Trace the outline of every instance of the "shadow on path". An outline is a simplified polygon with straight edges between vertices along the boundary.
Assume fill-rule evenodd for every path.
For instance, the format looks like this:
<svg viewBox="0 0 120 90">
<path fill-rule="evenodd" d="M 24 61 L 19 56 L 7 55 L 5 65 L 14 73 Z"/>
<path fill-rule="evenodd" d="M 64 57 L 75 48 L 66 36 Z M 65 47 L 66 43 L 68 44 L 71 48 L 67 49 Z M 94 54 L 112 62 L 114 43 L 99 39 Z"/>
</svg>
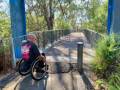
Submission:
<svg viewBox="0 0 120 90">
<path fill-rule="evenodd" d="M 19 78 L 19 74 L 15 72 L 12 72 L 10 73 L 0 80 L 0 88 L 3 88 L 8 84 L 14 80 L 18 80 Z"/>
<path fill-rule="evenodd" d="M 84 72 L 81 74 L 80 74 L 82 78 L 84 83 L 87 90 L 95 90 L 91 82 L 87 76 L 86 76 Z"/>
<path fill-rule="evenodd" d="M 48 75 L 44 76 L 46 77 L 42 79 L 43 80 L 37 81 L 33 80 L 30 75 L 29 75 L 25 77 L 22 81 L 18 83 L 14 89 L 15 90 L 46 90 L 47 83 Z"/>
</svg>

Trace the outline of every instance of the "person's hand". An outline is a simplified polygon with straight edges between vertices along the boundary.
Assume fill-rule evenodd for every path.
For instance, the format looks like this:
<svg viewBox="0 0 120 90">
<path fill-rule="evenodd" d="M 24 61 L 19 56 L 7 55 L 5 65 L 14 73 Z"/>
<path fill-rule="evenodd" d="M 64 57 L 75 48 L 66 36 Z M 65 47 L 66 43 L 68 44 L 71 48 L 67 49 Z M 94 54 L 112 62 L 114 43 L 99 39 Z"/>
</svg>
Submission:
<svg viewBox="0 0 120 90">
<path fill-rule="evenodd" d="M 42 55 L 41 55 L 37 57 L 37 61 L 38 60 L 45 62 L 46 61 L 46 57 L 45 57 Z"/>
</svg>

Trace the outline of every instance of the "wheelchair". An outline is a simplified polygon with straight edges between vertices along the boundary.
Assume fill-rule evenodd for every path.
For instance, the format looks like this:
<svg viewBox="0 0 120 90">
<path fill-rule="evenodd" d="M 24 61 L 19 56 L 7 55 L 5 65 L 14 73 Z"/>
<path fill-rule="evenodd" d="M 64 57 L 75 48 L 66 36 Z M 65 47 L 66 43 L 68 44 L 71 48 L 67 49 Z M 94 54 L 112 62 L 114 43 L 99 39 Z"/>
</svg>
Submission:
<svg viewBox="0 0 120 90">
<path fill-rule="evenodd" d="M 44 53 L 41 54 L 43 55 L 38 56 L 32 63 L 28 68 L 27 67 L 25 71 L 24 69 L 25 69 L 24 65 L 25 67 L 24 63 L 25 65 L 26 61 L 22 59 L 20 61 L 18 64 L 18 71 L 20 75 L 24 76 L 30 73 L 33 79 L 38 81 L 39 80 L 43 79 L 44 77 L 48 72 L 47 73 L 48 69 L 48 66 L 46 62 L 46 57 Z M 41 68 L 41 64 L 42 62 L 42 66 Z"/>
</svg>

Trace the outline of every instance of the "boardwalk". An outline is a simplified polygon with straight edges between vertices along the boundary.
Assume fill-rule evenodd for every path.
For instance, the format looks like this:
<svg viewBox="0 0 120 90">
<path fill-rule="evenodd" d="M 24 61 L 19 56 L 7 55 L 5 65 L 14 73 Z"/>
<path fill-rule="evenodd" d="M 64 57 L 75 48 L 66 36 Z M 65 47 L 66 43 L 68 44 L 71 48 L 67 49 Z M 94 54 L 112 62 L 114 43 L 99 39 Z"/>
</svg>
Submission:
<svg viewBox="0 0 120 90">
<path fill-rule="evenodd" d="M 57 43 L 53 46 L 55 47 L 50 48 L 46 54 L 47 54 L 47 61 L 49 65 L 49 74 L 42 80 L 37 82 L 37 81 L 32 80 L 30 76 L 23 77 L 19 76 L 19 81 L 18 79 L 13 87 L 12 88 L 13 83 L 11 86 L 12 87 L 4 88 L 4 90 L 39 90 L 92 90 L 92 83 L 90 79 L 91 75 L 91 73 L 89 69 L 89 66 L 91 61 L 94 56 L 94 52 L 90 47 L 90 46 L 87 42 L 87 40 L 83 33 L 71 33 L 71 34 L 63 38 Z M 69 63 L 77 65 L 77 42 L 80 42 L 78 41 L 83 41 L 84 43 L 84 52 L 83 56 L 84 70 L 85 73 L 82 75 L 80 75 L 77 71 L 73 70 L 69 70 Z"/>
</svg>

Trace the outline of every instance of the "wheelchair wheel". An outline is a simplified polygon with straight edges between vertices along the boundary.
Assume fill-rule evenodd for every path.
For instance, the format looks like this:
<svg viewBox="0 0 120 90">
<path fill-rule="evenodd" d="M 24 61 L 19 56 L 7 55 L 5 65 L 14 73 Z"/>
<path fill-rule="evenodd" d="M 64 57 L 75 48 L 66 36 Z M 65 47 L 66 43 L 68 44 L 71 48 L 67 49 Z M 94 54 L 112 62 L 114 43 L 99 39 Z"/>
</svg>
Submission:
<svg viewBox="0 0 120 90">
<path fill-rule="evenodd" d="M 24 76 L 30 73 L 30 69 L 31 71 L 30 67 L 25 70 L 25 61 L 22 59 L 21 59 L 18 65 L 18 71 L 20 75 Z"/>
<path fill-rule="evenodd" d="M 43 79 L 47 72 L 48 68 L 47 64 L 45 63 L 44 62 L 44 67 L 41 68 L 40 65 L 40 61 L 38 60 L 36 60 L 32 66 L 31 71 L 31 75 L 33 79 L 38 81 L 42 79 Z"/>
</svg>

